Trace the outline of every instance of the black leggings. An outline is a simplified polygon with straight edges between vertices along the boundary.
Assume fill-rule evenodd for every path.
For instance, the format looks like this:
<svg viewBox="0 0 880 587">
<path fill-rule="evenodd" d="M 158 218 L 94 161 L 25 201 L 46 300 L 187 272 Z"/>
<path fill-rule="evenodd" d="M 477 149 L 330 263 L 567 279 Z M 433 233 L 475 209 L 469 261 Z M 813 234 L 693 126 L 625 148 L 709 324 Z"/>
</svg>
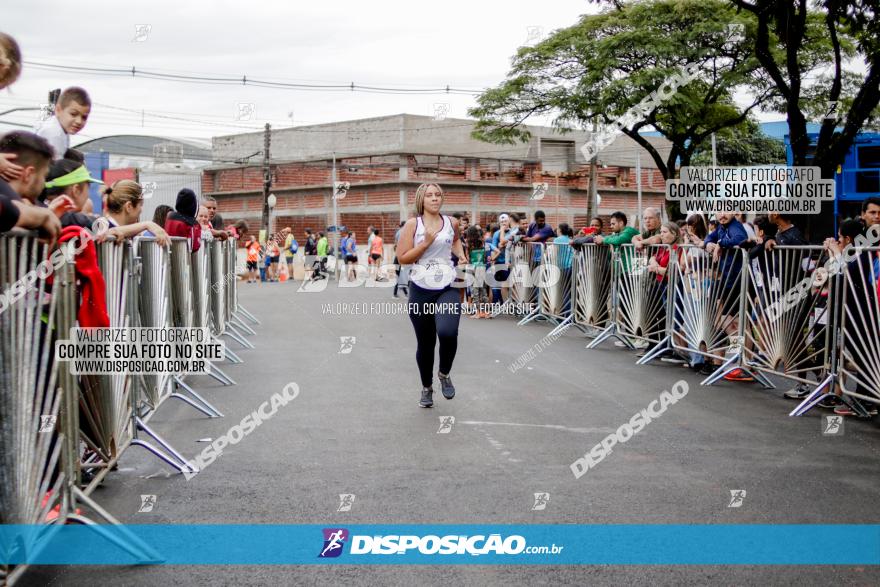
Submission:
<svg viewBox="0 0 880 587">
<path fill-rule="evenodd" d="M 447 287 L 442 290 L 428 290 L 409 282 L 409 315 L 417 337 L 417 345 L 416 358 L 423 387 L 431 387 L 433 382 L 433 370 L 435 342 L 439 337 L 439 371 L 445 375 L 449 375 L 457 348 L 457 339 L 460 314 L 460 294 L 455 288 Z"/>
</svg>

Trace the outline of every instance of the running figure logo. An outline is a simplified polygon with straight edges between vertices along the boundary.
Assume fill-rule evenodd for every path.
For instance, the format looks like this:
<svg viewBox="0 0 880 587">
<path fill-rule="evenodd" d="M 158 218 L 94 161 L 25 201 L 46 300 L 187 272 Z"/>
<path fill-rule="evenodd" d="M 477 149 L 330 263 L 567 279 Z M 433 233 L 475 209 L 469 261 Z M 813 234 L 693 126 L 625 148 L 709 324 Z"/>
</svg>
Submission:
<svg viewBox="0 0 880 587">
<path fill-rule="evenodd" d="M 140 513 L 147 513 L 153 511 L 156 504 L 157 499 L 155 495 L 141 495 L 141 505 L 138 511 Z"/>
<path fill-rule="evenodd" d="M 345 542 L 349 536 L 348 530 L 341 528 L 326 528 L 322 530 L 324 537 L 323 548 L 319 555 L 319 558 L 330 558 L 339 557 L 343 551 L 343 547 Z"/>
<path fill-rule="evenodd" d="M 439 418 L 441 423 L 439 428 L 437 432 L 439 434 L 448 434 L 452 429 L 455 419 L 453 416 L 440 416 Z"/>
<path fill-rule="evenodd" d="M 152 28 L 152 24 L 135 24 L 135 35 L 131 42 L 144 42 L 147 40 Z"/>
<path fill-rule="evenodd" d="M 549 493 L 534 493 L 534 504 L 531 511 L 536 511 L 545 510 L 547 505 L 550 501 L 550 497 Z"/>
<path fill-rule="evenodd" d="M 741 507 L 746 496 L 746 490 L 730 490 L 731 499 L 727 507 L 730 508 L 737 508 Z"/>
<path fill-rule="evenodd" d="M 833 415 L 831 416 L 825 416 L 824 419 L 822 433 L 824 435 L 843 435 L 844 420 L 843 416 Z"/>
<path fill-rule="evenodd" d="M 145 199 L 153 198 L 154 192 L 158 190 L 158 183 L 154 181 L 144 182 L 140 184 L 142 189 L 142 197 Z"/>
<path fill-rule="evenodd" d="M 55 428 L 55 426 L 57 419 L 56 415 L 41 415 L 40 418 L 41 420 L 39 429 L 39 433 L 50 432 Z"/>
<path fill-rule="evenodd" d="M 356 336 L 344 336 L 340 338 L 340 349 L 337 354 L 349 354 L 352 352 L 354 344 L 356 343 Z"/>
<path fill-rule="evenodd" d="M 255 120 L 256 116 L 255 107 L 255 103 L 236 103 L 236 112 L 234 116 L 234 120 L 239 121 L 250 121 Z"/>
<path fill-rule="evenodd" d="M 346 512 L 352 509 L 353 502 L 356 496 L 353 494 L 339 494 L 340 501 L 340 505 L 338 507 L 337 512 Z"/>
</svg>

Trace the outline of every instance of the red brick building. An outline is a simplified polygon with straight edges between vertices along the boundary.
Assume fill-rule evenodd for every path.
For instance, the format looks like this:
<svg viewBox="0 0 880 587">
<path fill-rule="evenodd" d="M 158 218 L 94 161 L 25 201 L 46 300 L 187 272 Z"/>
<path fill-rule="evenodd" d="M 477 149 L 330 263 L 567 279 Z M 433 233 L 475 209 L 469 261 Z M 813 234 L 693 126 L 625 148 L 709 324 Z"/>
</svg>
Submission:
<svg viewBox="0 0 880 587">
<path fill-rule="evenodd" d="M 483 226 L 496 221 L 498 213 L 544 210 L 551 226 L 565 221 L 577 228 L 587 224 L 589 166 L 579 151 L 588 134 L 582 133 L 560 134 L 546 127 L 530 127 L 533 136 L 528 143 L 509 146 L 483 143 L 470 138 L 473 121 L 437 120 L 424 116 L 401 115 L 273 131 L 270 139 L 272 190 L 278 200 L 273 213 L 272 231 L 291 226 L 298 238 L 307 227 L 317 231 L 333 224 L 332 178 L 334 153 L 337 181 L 351 183 L 345 198 L 337 199 L 338 223 L 354 231 L 363 243 L 369 224 L 379 228 L 387 243 L 391 241 L 400 221 L 412 217 L 415 191 L 421 183 L 439 183 L 446 192 L 445 213 L 464 212 Z M 261 151 L 263 133 L 214 138 L 214 161 L 230 161 L 204 169 L 201 193 L 215 197 L 225 221 L 244 219 L 256 229 L 261 222 L 263 174 L 261 154 L 245 164 L 246 155 Z M 635 151 L 642 148 L 626 137 L 621 137 L 600 153 L 598 171 L 599 215 L 605 217 L 615 210 L 623 210 L 633 217 L 637 214 Z M 646 152 L 641 150 L 643 206 L 663 206 L 664 180 Z M 543 199 L 532 199 L 534 182 L 550 184 Z M 652 136 L 651 140 L 663 151 L 666 141 Z"/>
</svg>

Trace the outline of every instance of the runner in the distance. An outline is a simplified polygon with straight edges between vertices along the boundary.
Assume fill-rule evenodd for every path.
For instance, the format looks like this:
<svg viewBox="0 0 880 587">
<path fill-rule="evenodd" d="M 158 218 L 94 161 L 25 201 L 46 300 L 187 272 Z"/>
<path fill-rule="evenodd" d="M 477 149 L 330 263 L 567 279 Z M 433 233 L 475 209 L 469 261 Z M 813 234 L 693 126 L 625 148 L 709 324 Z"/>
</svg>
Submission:
<svg viewBox="0 0 880 587">
<path fill-rule="evenodd" d="M 417 338 L 416 358 L 423 388 L 421 394 L 420 407 L 432 408 L 434 351 L 435 343 L 439 339 L 439 376 L 442 393 L 447 400 L 455 396 L 455 389 L 449 376 L 456 351 L 460 313 L 459 294 L 451 285 L 456 275 L 451 258 L 453 253 L 464 263 L 458 220 L 439 213 L 443 202 L 443 190 L 436 184 L 421 184 L 416 192 L 415 203 L 417 217 L 407 221 L 402 230 L 397 249 L 398 260 L 403 265 L 412 265 L 409 293 L 409 313 Z"/>
</svg>

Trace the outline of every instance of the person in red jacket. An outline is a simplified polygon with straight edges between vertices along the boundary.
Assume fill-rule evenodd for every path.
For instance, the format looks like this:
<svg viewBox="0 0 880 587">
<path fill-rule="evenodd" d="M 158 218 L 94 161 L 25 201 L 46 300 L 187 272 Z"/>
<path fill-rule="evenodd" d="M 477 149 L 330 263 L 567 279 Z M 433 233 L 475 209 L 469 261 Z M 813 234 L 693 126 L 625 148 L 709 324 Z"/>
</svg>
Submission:
<svg viewBox="0 0 880 587">
<path fill-rule="evenodd" d="M 168 216 L 164 228 L 170 237 L 184 237 L 190 239 L 190 249 L 194 252 L 199 249 L 201 237 L 201 227 L 196 219 L 199 205 L 195 194 L 191 189 L 185 188 L 178 193 L 174 210 Z"/>
</svg>

